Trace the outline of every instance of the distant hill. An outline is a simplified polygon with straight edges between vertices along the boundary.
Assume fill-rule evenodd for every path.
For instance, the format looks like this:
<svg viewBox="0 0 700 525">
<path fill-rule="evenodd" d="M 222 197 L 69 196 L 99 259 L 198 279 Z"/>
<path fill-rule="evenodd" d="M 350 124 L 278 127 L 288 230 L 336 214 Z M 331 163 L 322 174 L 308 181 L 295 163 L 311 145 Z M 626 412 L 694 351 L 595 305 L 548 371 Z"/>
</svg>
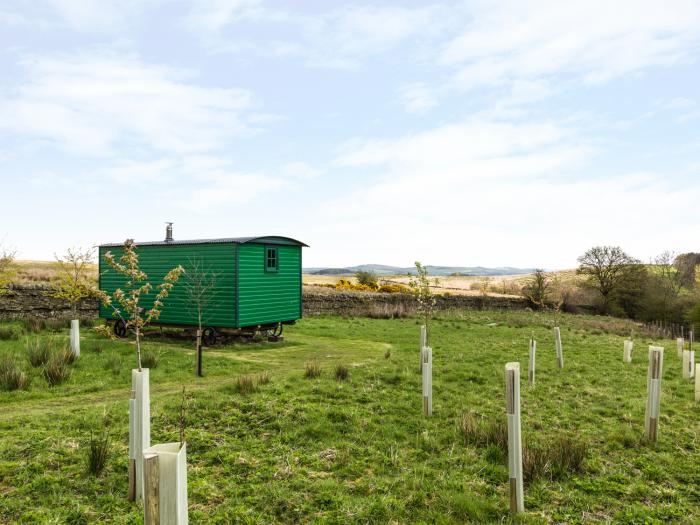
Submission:
<svg viewBox="0 0 700 525">
<path fill-rule="evenodd" d="M 436 276 L 446 276 L 457 274 L 468 276 L 489 276 L 512 275 L 521 275 L 533 273 L 535 269 L 528 269 L 509 267 L 498 267 L 494 268 L 478 267 L 467 267 L 433 266 L 426 266 L 429 275 Z M 364 264 L 355 266 L 340 268 L 306 268 L 302 271 L 307 274 L 318 275 L 351 275 L 359 271 L 370 271 L 380 276 L 397 275 L 415 274 L 415 267 L 398 267 L 376 264 Z"/>
</svg>

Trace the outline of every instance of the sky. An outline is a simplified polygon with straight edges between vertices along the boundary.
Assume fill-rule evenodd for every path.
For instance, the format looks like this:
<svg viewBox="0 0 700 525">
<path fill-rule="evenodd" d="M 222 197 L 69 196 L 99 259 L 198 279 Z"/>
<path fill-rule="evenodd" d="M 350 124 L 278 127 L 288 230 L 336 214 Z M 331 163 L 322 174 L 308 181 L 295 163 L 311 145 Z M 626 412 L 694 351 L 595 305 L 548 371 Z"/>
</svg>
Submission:
<svg viewBox="0 0 700 525">
<path fill-rule="evenodd" d="M 700 251 L 700 64 L 700 4 L 697 0 L 533 1 L 358 2 L 237 0 L 162 1 L 156 0 L 11 0 L 0 3 L 0 242 L 23 259 L 51 259 L 69 249 L 134 238 L 138 241 L 162 240 L 166 221 L 173 221 L 175 239 L 278 235 L 296 238 L 310 245 L 304 252 L 304 266 L 343 266 L 370 263 L 410 266 L 417 260 L 434 265 L 572 268 L 583 251 L 594 245 L 617 245 L 644 261 L 664 251 Z"/>
</svg>

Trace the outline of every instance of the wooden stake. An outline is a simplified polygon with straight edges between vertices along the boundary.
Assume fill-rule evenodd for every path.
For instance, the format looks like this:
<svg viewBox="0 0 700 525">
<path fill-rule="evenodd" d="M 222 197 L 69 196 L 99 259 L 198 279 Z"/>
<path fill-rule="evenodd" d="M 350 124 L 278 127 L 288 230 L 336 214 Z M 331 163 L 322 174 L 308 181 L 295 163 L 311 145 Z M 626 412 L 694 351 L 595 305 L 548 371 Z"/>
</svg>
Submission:
<svg viewBox="0 0 700 525">
<path fill-rule="evenodd" d="M 623 362 L 627 363 L 631 363 L 632 361 L 632 356 L 633 346 L 634 344 L 632 340 L 624 340 Z"/>
<path fill-rule="evenodd" d="M 135 391 L 131 390 L 131 397 L 129 400 L 129 440 L 128 451 L 129 455 L 128 476 L 128 492 L 127 496 L 129 501 L 135 501 L 136 497 L 136 468 L 135 464 L 136 460 L 135 433 L 136 410 L 135 397 Z"/>
<path fill-rule="evenodd" d="M 427 344 L 427 330 L 425 325 L 421 325 L 420 330 L 420 354 L 419 371 L 422 371 L 423 367 L 423 351 Z"/>
<path fill-rule="evenodd" d="M 143 499 L 144 483 L 143 458 L 143 451 L 150 447 L 150 400 L 149 377 L 149 369 L 143 367 L 140 372 L 136 369 L 132 370 L 132 388 L 134 392 L 135 415 L 134 420 L 134 444 L 135 466 L 135 496 L 137 500 Z"/>
<path fill-rule="evenodd" d="M 142 454 L 144 469 L 144 484 L 145 488 L 144 499 L 144 525 L 160 525 L 160 493 L 159 458 L 158 454 L 152 453 Z"/>
<path fill-rule="evenodd" d="M 202 377 L 202 330 L 198 329 L 196 333 L 196 374 L 198 377 Z"/>
<path fill-rule="evenodd" d="M 510 495 L 510 510 L 513 515 L 524 511 L 523 488 L 522 457 L 521 429 L 520 412 L 520 367 L 518 362 L 511 362 L 506 364 L 505 369 L 507 421 L 508 425 L 508 456 Z"/>
<path fill-rule="evenodd" d="M 557 325 L 554 329 L 555 346 L 557 362 L 558 369 L 563 369 L 564 365 L 563 350 L 561 340 L 560 328 Z"/>
<path fill-rule="evenodd" d="M 79 320 L 71 320 L 70 337 L 70 347 L 72 353 L 76 358 L 80 356 L 80 339 Z"/>
<path fill-rule="evenodd" d="M 648 441 L 655 442 L 658 440 L 658 421 L 660 410 L 660 403 L 661 383 L 663 368 L 663 357 L 664 349 L 660 347 L 656 347 L 650 346 L 649 351 L 648 385 L 647 388 L 648 394 L 645 415 L 645 435 Z"/>
<path fill-rule="evenodd" d="M 157 506 L 144 504 L 145 518 L 144 522 L 148 523 L 147 519 L 152 519 L 154 509 L 158 520 L 153 522 L 165 525 L 188 525 L 187 471 L 186 443 L 175 442 L 155 445 L 143 452 L 146 463 L 153 457 L 157 458 Z M 150 481 L 146 484 L 152 492 L 153 487 Z M 151 513 L 149 518 L 149 508 Z"/>
<path fill-rule="evenodd" d="M 428 417 L 432 415 L 432 349 L 426 346 L 423 350 L 422 374 L 423 408 L 423 414 Z"/>
<path fill-rule="evenodd" d="M 529 346 L 529 355 L 528 378 L 528 383 L 531 387 L 535 385 L 535 380 L 536 358 L 536 342 L 534 339 L 530 339 Z"/>
</svg>

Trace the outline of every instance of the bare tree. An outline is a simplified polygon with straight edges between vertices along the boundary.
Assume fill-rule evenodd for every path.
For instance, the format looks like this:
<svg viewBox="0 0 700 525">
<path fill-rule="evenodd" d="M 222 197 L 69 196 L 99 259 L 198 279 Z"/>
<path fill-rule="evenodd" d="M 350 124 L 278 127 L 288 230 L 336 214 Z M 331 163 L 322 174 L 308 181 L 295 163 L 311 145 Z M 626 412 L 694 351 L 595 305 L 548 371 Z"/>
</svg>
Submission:
<svg viewBox="0 0 700 525">
<path fill-rule="evenodd" d="M 683 287 L 683 281 L 681 272 L 676 267 L 674 262 L 677 258 L 673 252 L 665 251 L 654 259 L 654 264 L 657 270 L 657 274 L 664 284 L 664 288 L 668 290 L 672 297 L 677 297 Z"/>
<path fill-rule="evenodd" d="M 605 312 L 609 311 L 614 294 L 625 280 L 629 269 L 640 265 L 639 261 L 625 253 L 620 247 L 604 246 L 598 246 L 590 249 L 578 258 L 579 266 L 577 273 L 587 276 L 589 284 L 600 293 L 602 300 L 602 307 Z"/>
<path fill-rule="evenodd" d="M 196 359 L 196 375 L 202 377 L 202 339 L 204 323 L 208 320 L 212 307 L 216 301 L 217 289 L 217 274 L 209 271 L 205 268 L 203 259 L 197 257 L 189 257 L 188 264 L 185 273 L 185 278 L 183 284 L 187 295 L 190 312 L 197 316 Z"/>
</svg>

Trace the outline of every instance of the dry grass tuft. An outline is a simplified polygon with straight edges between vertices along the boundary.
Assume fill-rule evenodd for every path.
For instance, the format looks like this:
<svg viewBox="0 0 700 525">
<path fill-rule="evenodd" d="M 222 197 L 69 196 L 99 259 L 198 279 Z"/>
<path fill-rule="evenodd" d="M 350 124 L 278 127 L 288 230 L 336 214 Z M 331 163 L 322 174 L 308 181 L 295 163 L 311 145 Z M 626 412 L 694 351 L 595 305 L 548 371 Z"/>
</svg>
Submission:
<svg viewBox="0 0 700 525">
<path fill-rule="evenodd" d="M 349 370 L 347 366 L 340 364 L 338 364 L 335 369 L 335 378 L 338 380 L 342 381 L 347 379 L 349 374 Z"/>
<path fill-rule="evenodd" d="M 319 377 L 322 373 L 321 365 L 316 362 L 307 362 L 305 368 L 305 375 L 304 373 L 305 378 L 310 379 Z"/>
<path fill-rule="evenodd" d="M 249 375 L 244 375 L 246 376 L 241 376 L 236 379 L 233 386 L 234 391 L 240 394 L 244 395 L 252 393 L 257 390 L 257 386 L 255 382 L 253 377 Z"/>
<path fill-rule="evenodd" d="M 91 431 L 90 443 L 88 451 L 88 472 L 93 475 L 98 476 L 100 475 L 106 465 L 109 454 L 110 444 L 108 431 L 104 430 L 96 435 Z"/>
<path fill-rule="evenodd" d="M 0 387 L 4 390 L 8 391 L 21 390 L 26 390 L 30 383 L 30 379 L 26 372 L 22 368 L 19 362 L 13 357 L 9 355 L 5 355 L 0 361 Z"/>
</svg>

